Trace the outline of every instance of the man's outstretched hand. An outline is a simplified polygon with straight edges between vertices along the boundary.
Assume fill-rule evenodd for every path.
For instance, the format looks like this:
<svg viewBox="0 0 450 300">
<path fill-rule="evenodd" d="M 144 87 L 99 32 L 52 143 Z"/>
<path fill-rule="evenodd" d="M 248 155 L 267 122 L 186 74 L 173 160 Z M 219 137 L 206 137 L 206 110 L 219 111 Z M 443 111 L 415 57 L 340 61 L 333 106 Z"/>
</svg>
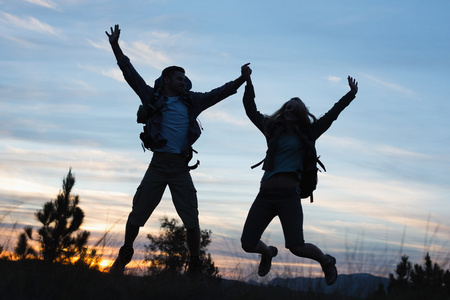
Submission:
<svg viewBox="0 0 450 300">
<path fill-rule="evenodd" d="M 120 33 L 119 25 L 117 23 L 114 27 L 114 30 L 112 27 L 110 28 L 111 32 L 109 35 L 108 31 L 105 31 L 105 32 L 109 39 L 110 45 L 117 44 L 119 39 Z"/>
<path fill-rule="evenodd" d="M 250 63 L 248 63 L 244 65 L 241 68 L 241 74 L 242 76 L 247 82 L 250 81 L 250 76 L 252 72 L 251 68 L 249 67 Z"/>
</svg>

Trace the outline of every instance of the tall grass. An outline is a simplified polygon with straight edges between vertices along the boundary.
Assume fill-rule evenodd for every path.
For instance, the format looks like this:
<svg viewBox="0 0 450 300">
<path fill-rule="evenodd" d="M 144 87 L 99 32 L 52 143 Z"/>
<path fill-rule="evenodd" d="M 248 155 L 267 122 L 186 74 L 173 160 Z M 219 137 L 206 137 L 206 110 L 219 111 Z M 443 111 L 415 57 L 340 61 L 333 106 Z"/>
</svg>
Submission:
<svg viewBox="0 0 450 300">
<path fill-rule="evenodd" d="M 148 299 L 162 299 L 166 300 L 177 299 L 223 299 L 244 300 L 263 299 L 353 299 L 346 297 L 337 297 L 324 294 L 294 291 L 285 287 L 247 284 L 240 281 L 205 279 L 195 280 L 183 275 L 167 276 L 129 276 L 116 277 L 90 269 L 55 263 L 51 264 L 36 260 L 18 261 L 0 260 L 0 298 L 5 299 Z"/>
<path fill-rule="evenodd" d="M 12 238 L 16 228 L 18 222 L 14 222 L 12 228 L 8 228 L 5 223 L 4 221 L 6 217 L 10 216 L 10 214 L 14 211 L 15 207 L 13 207 L 3 213 L 0 217 L 0 255 L 4 252 L 2 251 L 7 251 L 8 247 L 11 243 L 11 238 Z M 20 205 L 19 203 L 16 207 Z"/>
<path fill-rule="evenodd" d="M 353 288 L 352 298 L 361 300 L 369 295 L 366 291 L 355 289 L 354 282 L 342 276 L 335 285 L 328 287 L 324 285 L 320 266 L 314 261 L 299 258 L 283 249 L 273 262 L 273 268 L 270 275 L 262 278 L 256 275 L 260 256 L 243 252 L 236 244 L 223 240 L 226 247 L 225 252 L 231 253 L 233 267 L 226 270 L 226 274 L 221 282 L 213 281 L 192 282 L 184 276 L 167 277 L 161 276 L 145 277 L 147 267 L 142 258 L 142 249 L 136 249 L 138 254 L 127 269 L 126 276 L 118 279 L 100 272 L 56 264 L 47 265 L 39 261 L 15 262 L 0 260 L 0 273 L 9 275 L 7 279 L 0 275 L 0 298 L 11 299 L 21 299 L 2 297 L 16 293 L 22 294 L 26 297 L 31 296 L 22 291 L 28 285 L 37 294 L 56 299 L 70 297 L 74 292 L 88 299 L 127 299 L 131 297 L 135 299 L 179 299 L 188 296 L 194 299 L 275 299 L 298 299 L 299 295 L 312 299 L 350 299 L 347 292 Z M 351 274 L 365 272 L 368 265 L 375 266 L 370 273 L 387 278 L 399 261 L 404 251 L 405 230 L 396 250 L 389 247 L 389 240 L 382 245 L 382 249 L 366 249 L 364 233 L 354 242 L 347 241 L 345 250 L 338 261 L 339 274 Z M 119 221 L 108 227 L 93 246 L 97 251 L 99 260 L 106 256 L 114 259 L 123 237 L 115 235 L 112 230 Z M 424 239 L 423 252 L 430 252 L 430 256 L 434 258 L 432 249 L 438 249 L 443 254 L 438 261 L 443 268 L 448 269 L 450 254 L 447 240 L 442 244 L 436 244 L 439 227 L 428 229 Z M 5 240 L 0 240 L 0 244 L 4 249 L 0 256 L 12 258 L 12 254 L 7 254 L 17 229 L 17 222 L 11 227 L 5 225 L 4 220 L 12 211 L 7 211 L 0 219 L 0 236 Z M 302 287 L 298 289 L 299 281 L 293 280 L 302 277 L 308 279 L 301 281 Z M 410 260 L 416 263 L 422 262 L 423 257 Z M 220 275 L 224 276 L 219 265 Z M 373 289 L 374 294 L 377 288 L 376 284 Z M 285 281 L 276 280 L 278 277 Z"/>
</svg>

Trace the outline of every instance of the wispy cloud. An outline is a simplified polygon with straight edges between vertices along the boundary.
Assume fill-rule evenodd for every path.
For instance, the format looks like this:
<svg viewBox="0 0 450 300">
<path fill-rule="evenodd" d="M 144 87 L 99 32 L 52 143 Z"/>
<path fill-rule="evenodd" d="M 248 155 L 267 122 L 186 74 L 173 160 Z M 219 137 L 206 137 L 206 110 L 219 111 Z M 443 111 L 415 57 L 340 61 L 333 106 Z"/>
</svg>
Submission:
<svg viewBox="0 0 450 300">
<path fill-rule="evenodd" d="M 155 50 L 153 46 L 149 44 L 142 41 L 136 41 L 129 43 L 124 41 L 120 41 L 120 45 L 125 55 L 129 56 L 133 63 L 139 63 L 149 65 L 159 70 L 161 70 L 171 63 L 171 59 L 162 51 Z M 97 41 L 87 40 L 90 45 L 97 49 L 106 51 L 111 52 L 111 47 L 107 41 L 105 35 L 105 40 Z"/>
<path fill-rule="evenodd" d="M 102 69 L 101 74 L 107 77 L 113 78 L 114 79 L 120 82 L 124 82 L 125 81 L 122 73 L 120 69 L 116 68 L 114 69 L 112 68 L 108 70 L 103 70 Z"/>
<path fill-rule="evenodd" d="M 25 39 L 18 38 L 13 36 L 2 34 L 0 34 L 0 36 L 22 46 L 22 47 L 29 48 L 35 48 L 36 46 L 37 45 Z"/>
<path fill-rule="evenodd" d="M 122 73 L 118 67 L 110 68 L 108 70 L 100 69 L 96 66 L 90 65 L 85 65 L 79 64 L 79 67 L 85 70 L 87 70 L 94 73 L 100 74 L 107 77 L 112 78 L 118 81 L 123 82 L 124 82 L 124 79 Z M 93 41 L 88 39 L 87 42 L 92 46 L 97 49 L 110 52 L 112 53 L 111 47 L 107 41 L 105 40 L 97 41 Z"/>
<path fill-rule="evenodd" d="M 0 12 L 0 22 L 6 24 L 16 27 L 29 30 L 47 34 L 55 35 L 56 36 L 60 36 L 60 32 L 56 29 L 50 25 L 42 22 L 37 19 L 30 16 L 22 17 L 23 18 L 4 12 Z"/>
<path fill-rule="evenodd" d="M 98 42 L 87 39 L 87 42 L 92 46 L 97 49 L 108 51 L 111 51 L 111 47 L 107 41 L 106 40 L 102 40 Z"/>
<path fill-rule="evenodd" d="M 246 119 L 244 119 L 235 117 L 224 111 L 212 110 L 207 110 L 201 115 L 207 119 L 212 120 L 219 121 L 241 126 L 244 125 L 248 125 L 251 123 Z"/>
<path fill-rule="evenodd" d="M 410 151 L 387 145 L 382 145 L 378 147 L 378 151 L 386 155 L 397 156 L 395 157 L 411 158 L 420 160 L 421 159 L 429 159 L 433 158 L 433 156 L 422 153 L 421 153 Z"/>
<path fill-rule="evenodd" d="M 374 76 L 368 74 L 364 74 L 363 72 L 362 76 L 372 81 L 377 84 L 394 91 L 398 92 L 407 96 L 413 96 L 414 94 L 414 92 L 398 84 L 393 83 L 384 81 Z"/>
<path fill-rule="evenodd" d="M 341 78 L 336 76 L 329 76 L 326 78 L 328 81 L 335 82 L 340 82 L 341 80 Z"/>
<path fill-rule="evenodd" d="M 330 135 L 325 134 L 321 140 L 322 143 L 331 146 L 335 148 L 337 147 L 348 148 L 354 149 L 361 153 L 365 153 L 367 155 L 371 155 L 379 157 L 382 156 L 387 156 L 403 158 L 422 159 L 432 159 L 433 156 L 426 154 L 418 152 L 411 151 L 388 145 L 384 144 L 370 143 L 364 140 L 364 141 L 346 137 L 338 137 Z"/>
<path fill-rule="evenodd" d="M 160 51 L 155 50 L 152 46 L 141 41 L 137 41 L 130 44 L 122 42 L 122 47 L 125 53 L 127 53 L 133 61 L 141 63 L 147 64 L 157 69 L 162 69 L 171 63 L 171 59 L 167 55 Z"/>
<path fill-rule="evenodd" d="M 114 68 L 110 68 L 106 70 L 104 69 L 100 69 L 97 67 L 90 65 L 79 65 L 79 67 L 85 70 L 98 74 L 100 74 L 106 77 L 112 78 L 117 81 L 121 82 L 125 82 L 123 75 L 121 71 L 118 67 Z"/>
<path fill-rule="evenodd" d="M 57 8 L 57 4 L 50 0 L 24 0 L 26 1 L 33 4 L 44 7 L 52 9 L 56 10 L 55 9 Z"/>
</svg>

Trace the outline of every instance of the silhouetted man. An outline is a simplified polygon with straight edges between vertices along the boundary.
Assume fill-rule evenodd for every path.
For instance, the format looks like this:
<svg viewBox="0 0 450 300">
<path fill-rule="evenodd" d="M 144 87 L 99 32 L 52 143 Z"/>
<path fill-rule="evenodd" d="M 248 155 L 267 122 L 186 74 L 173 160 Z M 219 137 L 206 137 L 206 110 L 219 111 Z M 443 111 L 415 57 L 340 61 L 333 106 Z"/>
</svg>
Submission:
<svg viewBox="0 0 450 300">
<path fill-rule="evenodd" d="M 134 252 L 133 245 L 140 228 L 144 225 L 161 200 L 166 186 L 170 189 L 174 205 L 187 230 L 187 242 L 190 253 L 190 259 L 188 273 L 197 274 L 201 272 L 201 261 L 199 257 L 200 243 L 200 232 L 196 191 L 191 177 L 188 162 L 192 154 L 192 145 L 200 135 L 201 131 L 196 119 L 201 112 L 222 100 L 235 93 L 244 82 L 242 73 L 249 69 L 248 64 L 241 67 L 241 76 L 235 80 L 227 83 L 207 93 L 190 92 L 191 84 L 182 67 L 172 66 L 163 70 L 160 78 L 155 82 L 155 87 L 150 87 L 136 71 L 130 62 L 129 58 L 123 54 L 118 42 L 120 33 L 119 25 L 115 25 L 107 35 L 118 64 L 123 73 L 125 79 L 140 98 L 145 112 L 150 117 L 146 125 L 145 142 L 153 152 L 153 157 L 133 199 L 132 210 L 128 217 L 126 225 L 124 245 L 120 249 L 119 254 L 109 273 L 118 274 L 123 274 L 124 268 L 130 262 Z"/>
</svg>

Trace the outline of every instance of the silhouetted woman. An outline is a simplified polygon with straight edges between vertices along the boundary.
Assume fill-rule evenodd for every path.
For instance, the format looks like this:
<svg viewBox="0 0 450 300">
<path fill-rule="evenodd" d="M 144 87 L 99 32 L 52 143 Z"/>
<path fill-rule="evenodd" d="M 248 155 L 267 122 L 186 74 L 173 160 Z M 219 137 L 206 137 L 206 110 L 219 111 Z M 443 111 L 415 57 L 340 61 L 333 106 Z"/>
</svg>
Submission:
<svg viewBox="0 0 450 300">
<path fill-rule="evenodd" d="M 320 263 L 325 276 L 326 284 L 331 286 L 337 279 L 336 259 L 330 255 L 324 253 L 316 246 L 310 243 L 305 243 L 303 233 L 303 213 L 300 198 L 299 183 L 302 173 L 307 145 L 306 140 L 314 141 L 327 130 L 343 109 L 348 106 L 355 97 L 358 90 L 358 84 L 352 77 L 348 77 L 350 91 L 337 102 L 323 117 L 316 119 L 299 98 L 293 98 L 287 102 L 271 116 L 261 114 L 257 109 L 254 101 L 255 95 L 251 79 L 251 70 L 247 69 L 245 76 L 247 83 L 244 95 L 243 101 L 247 116 L 265 136 L 267 140 L 268 148 L 263 166 L 264 174 L 261 180 L 259 192 L 249 211 L 243 230 L 241 241 L 243 250 L 250 253 L 261 253 L 261 260 L 258 270 L 259 276 L 266 276 L 270 270 L 272 258 L 279 252 L 275 246 L 268 246 L 260 240 L 264 231 L 276 215 L 280 219 L 285 239 L 285 246 L 296 256 L 312 259 Z"/>
</svg>

